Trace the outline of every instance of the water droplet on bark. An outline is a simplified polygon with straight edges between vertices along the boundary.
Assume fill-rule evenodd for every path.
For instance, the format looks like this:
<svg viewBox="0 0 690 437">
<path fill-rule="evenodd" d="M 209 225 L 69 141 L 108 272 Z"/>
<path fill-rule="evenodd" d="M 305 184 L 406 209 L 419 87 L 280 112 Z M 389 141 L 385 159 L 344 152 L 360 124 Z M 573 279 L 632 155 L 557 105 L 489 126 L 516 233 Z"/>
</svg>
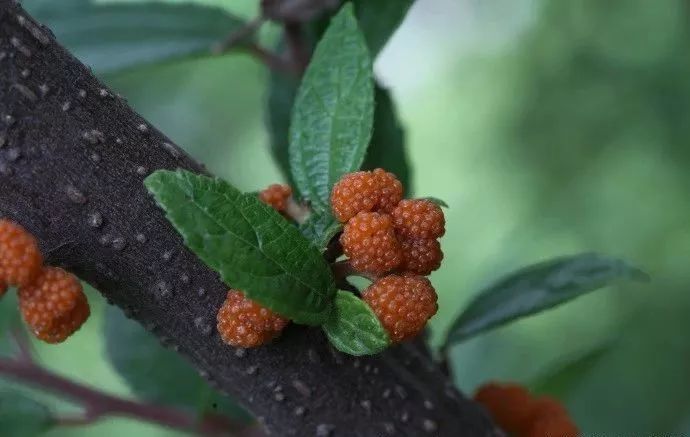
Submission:
<svg viewBox="0 0 690 437">
<path fill-rule="evenodd" d="M 86 204 L 87 200 L 86 196 L 82 192 L 72 185 L 68 185 L 65 190 L 68 198 L 72 203 L 79 204 Z"/>
<path fill-rule="evenodd" d="M 88 225 L 94 228 L 98 228 L 102 226 L 104 221 L 102 214 L 99 212 L 94 212 L 90 214 L 88 218 Z"/>
</svg>

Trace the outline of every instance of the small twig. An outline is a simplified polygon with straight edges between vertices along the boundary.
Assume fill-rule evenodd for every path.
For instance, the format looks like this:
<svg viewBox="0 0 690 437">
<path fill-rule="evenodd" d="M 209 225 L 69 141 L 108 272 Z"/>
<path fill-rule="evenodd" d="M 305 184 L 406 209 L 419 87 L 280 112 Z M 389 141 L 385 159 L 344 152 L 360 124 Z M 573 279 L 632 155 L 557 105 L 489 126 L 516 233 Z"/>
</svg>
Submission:
<svg viewBox="0 0 690 437">
<path fill-rule="evenodd" d="M 236 48 L 240 51 L 243 51 L 249 54 L 267 66 L 270 70 L 280 71 L 285 73 L 294 74 L 294 68 L 291 63 L 279 55 L 270 51 L 263 47 L 255 43 L 243 45 Z"/>
<path fill-rule="evenodd" d="M 257 426 L 249 426 L 232 422 L 227 418 L 219 416 L 210 416 L 199 419 L 196 415 L 174 408 L 124 399 L 107 394 L 85 385 L 71 381 L 34 364 L 12 359 L 0 358 L 0 374 L 30 385 L 39 387 L 75 401 L 84 408 L 84 416 L 62 418 L 59 422 L 64 425 L 75 426 L 93 423 L 107 416 L 129 417 L 165 426 L 170 428 L 197 433 L 204 436 L 212 436 L 229 435 L 245 437 L 257 437 L 265 435 Z"/>
<path fill-rule="evenodd" d="M 250 21 L 244 26 L 237 30 L 232 32 L 223 40 L 215 44 L 212 48 L 212 52 L 215 54 L 221 54 L 233 49 L 242 43 L 247 38 L 258 30 L 265 21 L 264 16 L 260 16 Z"/>
</svg>

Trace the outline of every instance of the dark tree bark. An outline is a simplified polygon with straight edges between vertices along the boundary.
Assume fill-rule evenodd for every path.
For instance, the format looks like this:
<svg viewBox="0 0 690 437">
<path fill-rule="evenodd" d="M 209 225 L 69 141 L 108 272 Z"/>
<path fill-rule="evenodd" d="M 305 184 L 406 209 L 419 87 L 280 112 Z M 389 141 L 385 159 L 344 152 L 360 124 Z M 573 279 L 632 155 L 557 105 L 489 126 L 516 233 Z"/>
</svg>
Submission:
<svg viewBox="0 0 690 437">
<path fill-rule="evenodd" d="M 380 356 L 357 359 L 332 350 L 319 329 L 292 326 L 277 342 L 255 350 L 236 350 L 221 343 L 215 329 L 215 315 L 228 289 L 215 274 L 188 251 L 141 184 L 145 176 L 157 169 L 182 168 L 197 172 L 206 171 L 99 82 L 90 71 L 54 41 L 49 30 L 38 25 L 13 0 L 0 0 L 0 215 L 19 222 L 37 236 L 49 264 L 64 266 L 98 289 L 110 303 L 115 304 L 156 334 L 162 343 L 186 357 L 216 387 L 240 400 L 273 435 L 402 436 L 490 436 L 500 434 L 481 408 L 462 397 L 425 353 L 412 345 L 400 346 Z M 98 329 L 87 324 L 84 329 Z"/>
</svg>

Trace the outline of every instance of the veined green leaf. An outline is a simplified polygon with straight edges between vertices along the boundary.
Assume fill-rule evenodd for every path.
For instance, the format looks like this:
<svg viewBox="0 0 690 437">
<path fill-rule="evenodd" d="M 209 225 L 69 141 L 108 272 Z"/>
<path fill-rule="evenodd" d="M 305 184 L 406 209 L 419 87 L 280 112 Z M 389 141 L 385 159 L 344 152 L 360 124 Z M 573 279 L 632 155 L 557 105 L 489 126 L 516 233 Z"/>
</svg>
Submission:
<svg viewBox="0 0 690 437">
<path fill-rule="evenodd" d="M 334 279 L 330 269 L 318 250 L 278 213 L 252 195 L 246 195 L 222 180 L 193 174 L 185 171 L 175 172 L 160 170 L 145 179 L 146 186 L 166 212 L 168 218 L 182 236 L 187 246 L 210 267 L 217 271 L 228 285 L 243 290 L 250 298 L 298 323 L 319 325 L 328 318 L 335 293 Z"/>
<path fill-rule="evenodd" d="M 358 297 L 348 291 L 338 291 L 335 302 L 335 308 L 330 319 L 322 326 L 330 342 L 339 350 L 350 355 L 369 355 L 379 353 L 390 345 L 389 336 L 369 306 Z"/>
<path fill-rule="evenodd" d="M 328 211 L 330 190 L 343 174 L 357 170 L 361 167 L 372 132 L 374 103 L 372 62 L 365 42 L 353 13 L 352 5 L 347 3 L 334 18 L 318 45 L 298 91 L 292 114 L 290 133 L 289 155 L 292 174 L 300 194 L 311 201 L 313 207 L 318 211 Z"/>
</svg>

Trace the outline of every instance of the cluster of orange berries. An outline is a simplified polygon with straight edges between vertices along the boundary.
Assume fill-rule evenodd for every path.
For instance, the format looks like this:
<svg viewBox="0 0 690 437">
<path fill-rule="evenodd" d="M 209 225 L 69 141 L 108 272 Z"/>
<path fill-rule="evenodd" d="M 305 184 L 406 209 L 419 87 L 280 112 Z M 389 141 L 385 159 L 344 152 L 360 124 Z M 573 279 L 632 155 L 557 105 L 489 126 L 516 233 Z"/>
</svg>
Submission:
<svg viewBox="0 0 690 437">
<path fill-rule="evenodd" d="M 484 406 L 499 426 L 515 437 L 577 437 L 580 431 L 569 416 L 567 410 L 557 400 L 547 397 L 534 397 L 522 386 L 509 383 L 501 384 L 492 382 L 481 386 L 476 392 L 474 396 L 475 401 Z"/>
<path fill-rule="evenodd" d="M 334 216 L 345 226 L 339 240 L 352 268 L 359 272 L 377 277 L 375 281 L 362 292 L 362 297 L 379 319 L 393 342 L 400 342 L 418 335 L 438 309 L 436 292 L 428 279 L 424 277 L 440 267 L 443 256 L 438 239 L 445 233 L 445 217 L 439 206 L 430 201 L 422 199 L 403 199 L 403 185 L 393 174 L 381 169 L 349 173 L 334 185 L 331 195 L 331 203 Z M 262 345 L 278 336 L 289 321 L 246 297 L 240 290 L 230 290 L 217 315 L 217 329 L 224 342 L 233 346 L 247 348 Z M 285 215 L 293 192 L 288 185 L 273 184 L 259 193 L 259 199 Z"/>
<path fill-rule="evenodd" d="M 336 183 L 331 192 L 331 204 L 334 216 L 345 225 L 340 242 L 352 268 L 359 272 L 377 277 L 373 284 L 362 292 L 363 300 L 370 306 L 389 334 L 392 341 L 396 343 L 417 336 L 438 309 L 436 292 L 428 279 L 424 277 L 440 267 L 443 256 L 438 239 L 445 234 L 445 217 L 440 207 L 431 201 L 423 199 L 403 199 L 403 185 L 393 174 L 381 169 L 349 173 Z"/>
<path fill-rule="evenodd" d="M 9 285 L 18 287 L 19 308 L 25 321 L 37 338 L 49 343 L 60 343 L 77 331 L 90 315 L 90 309 L 81 284 L 77 278 L 62 269 L 43 265 L 43 258 L 35 238 L 18 224 L 5 219 L 0 219 L 0 297 L 5 294 Z"/>
</svg>

